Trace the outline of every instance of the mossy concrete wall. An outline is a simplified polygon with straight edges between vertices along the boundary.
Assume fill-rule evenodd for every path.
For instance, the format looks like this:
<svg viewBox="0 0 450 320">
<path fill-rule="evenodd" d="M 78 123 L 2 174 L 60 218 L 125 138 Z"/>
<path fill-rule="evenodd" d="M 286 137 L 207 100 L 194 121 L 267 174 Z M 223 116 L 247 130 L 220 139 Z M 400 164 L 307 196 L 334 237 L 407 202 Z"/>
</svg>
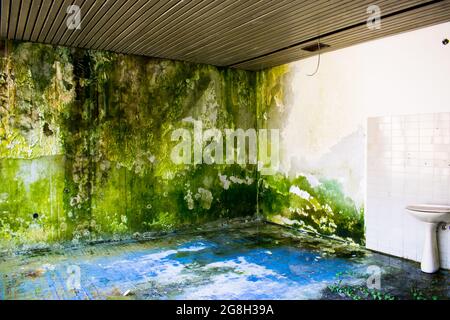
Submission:
<svg viewBox="0 0 450 320">
<path fill-rule="evenodd" d="M 256 74 L 248 72 L 203 65 L 102 52 L 28 43 L 6 42 L 5 53 L 0 60 L 0 203 L 0 243 L 2 247 L 62 241 L 96 240 L 149 231 L 171 230 L 218 219 L 254 215 L 256 211 L 256 170 L 255 166 L 223 165 L 176 165 L 170 159 L 170 153 L 176 142 L 170 141 L 173 129 L 189 126 L 181 120 L 188 118 L 202 121 L 204 128 L 256 128 Z"/>
<path fill-rule="evenodd" d="M 71 241 L 97 240 L 124 237 L 149 231 L 169 231 L 217 220 L 258 215 L 276 223 L 285 224 L 314 232 L 364 242 L 363 212 L 344 191 L 340 182 L 325 176 L 314 177 L 314 173 L 297 171 L 290 175 L 282 170 L 272 176 L 260 176 L 255 165 L 178 165 L 171 161 L 170 154 L 177 142 L 170 140 L 174 129 L 194 127 L 186 119 L 202 121 L 203 129 L 280 129 L 282 135 L 294 104 L 292 100 L 292 69 L 287 65 L 258 72 L 250 72 L 189 63 L 30 43 L 2 42 L 5 46 L 0 62 L 0 201 L 0 248 Z"/>
</svg>

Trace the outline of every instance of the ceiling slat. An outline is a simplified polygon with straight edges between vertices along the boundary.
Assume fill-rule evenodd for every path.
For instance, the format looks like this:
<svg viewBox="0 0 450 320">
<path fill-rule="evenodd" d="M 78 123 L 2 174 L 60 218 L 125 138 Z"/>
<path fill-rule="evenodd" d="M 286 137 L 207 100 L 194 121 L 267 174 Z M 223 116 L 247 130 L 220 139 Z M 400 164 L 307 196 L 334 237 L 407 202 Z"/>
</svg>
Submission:
<svg viewBox="0 0 450 320">
<path fill-rule="evenodd" d="M 189 6 L 184 6 L 182 12 L 176 17 L 172 17 L 163 28 L 156 28 L 157 24 L 153 24 L 154 31 L 152 35 L 153 40 L 152 45 L 157 48 L 161 40 L 161 36 L 172 31 L 176 32 L 181 30 L 183 22 L 189 24 L 193 17 L 199 13 L 199 12 L 207 10 L 212 5 L 214 0 L 194 0 L 189 3 Z M 144 21 L 136 21 L 139 26 L 129 33 L 130 34 L 110 45 L 117 50 L 122 50 L 127 48 L 131 50 L 131 46 L 138 44 L 139 40 L 143 38 L 142 30 L 144 30 L 146 26 L 150 26 L 149 24 L 145 24 Z M 161 7 L 158 11 L 153 12 L 151 16 L 147 19 L 151 19 L 160 15 Z"/>
<path fill-rule="evenodd" d="M 130 52 L 135 53 L 142 54 L 141 47 L 149 43 L 146 41 L 138 41 L 144 39 L 149 36 L 153 38 L 154 33 L 156 33 L 158 29 L 161 30 L 165 30 L 167 22 L 171 20 L 171 13 L 177 11 L 180 7 L 180 3 L 177 1 L 171 1 L 167 3 L 167 9 L 164 11 L 159 13 L 159 16 L 143 30 L 142 36 L 138 39 L 134 41 L 134 42 L 129 48 Z M 151 45 L 152 47 L 156 47 L 156 45 L 152 40 Z"/>
<path fill-rule="evenodd" d="M 70 31 L 68 27 L 67 26 L 67 17 L 68 19 L 67 8 L 71 5 L 75 5 L 79 7 L 80 7 L 81 12 L 83 12 L 83 5 L 85 2 L 85 0 L 71 0 L 66 2 L 63 6 L 60 14 L 57 21 L 55 23 L 55 31 L 50 34 L 50 38 L 47 39 L 48 42 L 55 44 L 61 43 L 61 39 L 62 37 L 65 33 Z"/>
<path fill-rule="evenodd" d="M 296 3 L 288 2 L 285 7 L 278 7 L 277 10 L 268 11 L 265 15 L 259 17 L 256 21 L 261 20 L 261 24 L 257 25 L 247 22 L 243 24 L 238 24 L 235 28 L 230 28 L 220 33 L 216 38 L 209 37 L 204 40 L 210 40 L 203 43 L 201 47 L 197 46 L 197 48 L 187 53 L 187 57 L 198 54 L 209 54 L 211 50 L 215 50 L 214 46 L 222 46 L 231 47 L 236 43 L 241 42 L 245 38 L 250 38 L 256 35 L 264 35 L 267 41 L 269 33 L 273 42 L 272 33 L 279 23 L 282 23 L 285 14 L 291 11 L 295 11 L 298 6 Z M 323 1 L 310 2 L 302 6 L 297 10 L 298 14 L 296 15 L 303 21 L 303 17 L 307 18 L 312 13 L 318 12 L 318 10 L 328 8 L 332 9 L 326 0 L 321 0 Z M 318 30 L 316 19 L 314 19 L 312 22 Z M 264 30 L 268 24 L 268 30 Z M 261 34 L 257 31 L 261 29 Z M 284 38 L 279 38 L 277 42 L 282 39 Z M 286 36 L 285 32 L 282 37 Z M 268 18 L 264 16 L 268 14 Z M 251 44 L 253 46 L 253 40 Z"/>
<path fill-rule="evenodd" d="M 15 38 L 22 39 L 25 29 L 29 12 L 31 5 L 32 0 L 22 0 L 20 11 L 20 13 L 17 26 Z"/>
<path fill-rule="evenodd" d="M 64 7 L 63 9 L 63 6 L 66 1 L 61 0 L 56 2 L 56 4 L 51 5 L 50 10 L 42 28 L 38 38 L 37 41 L 43 43 L 48 43 L 46 40 L 53 28 L 55 24 L 57 19 L 59 20 L 59 17 L 64 16 L 65 16 L 65 12 L 66 8 Z"/>
<path fill-rule="evenodd" d="M 29 11 L 28 18 L 24 21 L 26 21 L 25 29 L 23 34 L 21 40 L 30 40 L 32 31 L 38 16 L 39 12 L 42 2 L 42 0 L 32 0 L 31 3 L 31 7 Z"/>
<path fill-rule="evenodd" d="M 275 9 L 270 0 L 265 0 L 261 1 L 254 1 L 250 4 L 243 2 L 238 2 L 239 6 L 232 5 L 224 10 L 226 12 L 220 12 L 213 16 L 211 16 L 209 22 L 203 24 L 194 30 L 193 38 L 197 40 L 192 41 L 192 39 L 186 36 L 185 36 L 177 40 L 175 46 L 163 51 L 159 53 L 153 51 L 155 50 L 148 45 L 142 49 L 144 53 L 160 55 L 167 54 L 168 50 L 173 56 L 175 52 L 181 52 L 182 55 L 189 55 L 189 53 L 199 50 L 212 41 L 218 38 L 223 32 L 223 30 L 230 30 L 238 26 L 243 23 L 249 23 L 257 18 Z M 286 0 L 279 0 L 277 3 L 277 7 L 282 6 L 293 6 L 300 3 L 299 1 Z"/>
<path fill-rule="evenodd" d="M 50 0 L 43 0 L 43 1 L 36 19 L 35 21 L 35 25 L 33 26 L 33 30 L 31 34 L 31 38 L 30 40 L 34 42 L 38 41 L 41 31 L 46 21 L 52 5 L 52 1 Z"/>
<path fill-rule="evenodd" d="M 74 39 L 68 41 L 67 44 L 73 46 L 88 47 L 88 45 L 97 39 L 102 34 L 106 32 L 114 22 L 113 15 L 127 4 L 127 0 L 117 0 L 112 2 L 108 1 L 112 3 L 112 6 L 107 9 L 104 15 L 100 16 L 96 16 L 97 19 L 92 27 L 88 27 L 82 28 L 82 32 L 77 35 Z M 85 29 L 88 32 L 83 35 Z"/>
<path fill-rule="evenodd" d="M 63 24 L 65 29 L 66 28 L 67 28 L 66 24 L 67 12 L 67 8 L 75 1 L 73 0 L 59 0 L 62 2 L 61 6 L 59 10 L 55 15 L 56 16 L 52 16 L 52 21 L 50 29 L 45 33 L 47 34 L 43 34 L 43 40 L 41 40 L 45 43 L 50 43 L 55 36 L 56 36 L 58 32 L 62 27 Z"/>
<path fill-rule="evenodd" d="M 171 5 L 170 1 L 163 2 L 159 1 L 152 6 L 151 10 L 149 10 L 143 15 L 138 19 L 132 22 L 127 28 L 127 29 L 122 31 L 121 37 L 118 37 L 111 42 L 110 47 L 114 50 L 122 51 L 123 50 L 130 50 L 130 44 L 137 40 L 142 34 L 142 30 L 146 27 L 150 25 L 149 21 L 154 21 L 160 14 L 166 10 L 166 6 L 170 7 Z"/>
<path fill-rule="evenodd" d="M 116 1 L 115 2 L 107 0 L 100 1 L 96 1 L 93 3 L 89 3 L 93 0 L 89 0 L 85 5 L 89 4 L 90 7 L 84 17 L 83 12 L 87 11 L 85 10 L 82 11 L 82 15 L 81 30 L 69 34 L 67 33 L 61 38 L 61 43 L 68 46 L 74 46 L 76 47 L 81 46 L 81 41 L 93 36 L 98 28 L 100 28 L 102 19 L 107 19 L 108 13 L 112 12 L 114 5 L 120 5 L 120 3 Z"/>
<path fill-rule="evenodd" d="M 119 16 L 115 17 L 115 27 L 110 29 L 108 33 L 102 35 L 92 46 L 92 48 L 97 49 L 101 48 L 104 43 L 107 43 L 116 37 L 133 22 L 133 20 L 137 18 L 150 7 L 150 8 L 154 5 L 154 1 L 136 0 L 132 6 L 122 14 Z"/>
<path fill-rule="evenodd" d="M 154 13 L 160 9 L 163 3 L 158 1 L 143 1 L 141 5 L 139 5 L 140 9 L 132 13 L 130 17 L 125 16 L 121 18 L 123 22 L 120 27 L 115 30 L 108 35 L 105 39 L 96 46 L 93 47 L 98 48 L 104 48 L 106 44 L 107 48 L 113 48 L 115 44 L 119 41 L 123 40 L 134 33 L 139 27 L 139 25 L 147 23 L 148 19 L 150 19 Z"/>
<path fill-rule="evenodd" d="M 230 12 L 232 6 L 237 4 L 242 5 L 240 2 L 232 3 L 221 0 L 214 0 L 211 6 L 205 6 L 206 10 L 199 10 L 196 12 L 181 24 L 178 24 L 175 30 L 169 30 L 160 32 L 160 37 L 155 39 L 155 41 L 152 45 L 156 55 L 161 54 L 161 50 L 167 50 L 173 54 L 175 52 L 171 48 L 179 43 L 179 38 L 185 39 L 189 33 L 193 30 L 201 29 L 202 25 L 207 24 L 213 19 L 217 12 L 228 10 L 230 10 L 226 12 Z M 130 49 L 135 53 L 135 46 Z"/>
<path fill-rule="evenodd" d="M 123 5 L 115 11 L 113 16 L 109 20 L 105 21 L 105 23 L 96 35 L 87 41 L 86 46 L 90 48 L 95 48 L 97 44 L 101 41 L 120 26 L 120 18 L 129 13 L 132 8 L 135 7 L 135 1 L 120 1 L 118 3 L 123 3 Z"/>
<path fill-rule="evenodd" d="M 10 6 L 9 19 L 8 38 L 10 39 L 14 39 L 15 37 L 18 22 L 19 18 L 19 14 L 21 6 L 22 1 L 20 0 L 16 0 L 11 2 Z"/>
<path fill-rule="evenodd" d="M 2 0 L 1 3 L 1 16 L 2 14 L 0 21 L 0 34 L 2 38 L 7 38 L 8 34 L 9 20 L 10 0 Z"/>
</svg>

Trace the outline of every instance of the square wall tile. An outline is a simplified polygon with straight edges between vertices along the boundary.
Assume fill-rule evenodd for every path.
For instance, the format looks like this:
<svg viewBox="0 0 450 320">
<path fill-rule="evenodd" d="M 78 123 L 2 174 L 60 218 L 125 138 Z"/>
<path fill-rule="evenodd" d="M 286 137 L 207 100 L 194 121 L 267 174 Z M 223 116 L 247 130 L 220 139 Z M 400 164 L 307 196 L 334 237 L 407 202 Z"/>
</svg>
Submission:
<svg viewBox="0 0 450 320">
<path fill-rule="evenodd" d="M 368 119 L 367 150 L 367 175 L 366 238 L 367 248 L 412 260 L 419 261 L 422 255 L 423 239 L 423 225 L 406 212 L 405 208 L 408 204 L 421 203 L 450 204 L 450 113 L 440 113 L 381 117 Z M 438 234 L 442 268 L 449 268 L 450 260 L 450 231 L 450 230 L 439 230 Z"/>
</svg>

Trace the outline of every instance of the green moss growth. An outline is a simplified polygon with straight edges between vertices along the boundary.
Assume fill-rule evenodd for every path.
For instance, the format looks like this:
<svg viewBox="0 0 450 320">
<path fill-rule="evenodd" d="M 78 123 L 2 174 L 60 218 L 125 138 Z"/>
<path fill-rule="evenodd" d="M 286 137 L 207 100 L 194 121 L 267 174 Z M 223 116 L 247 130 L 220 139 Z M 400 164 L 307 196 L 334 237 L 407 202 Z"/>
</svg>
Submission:
<svg viewBox="0 0 450 320">
<path fill-rule="evenodd" d="M 158 230 L 172 230 L 185 225 L 198 224 L 216 219 L 253 215 L 256 210 L 256 179 L 254 166 L 199 165 L 195 166 L 175 165 L 169 157 L 175 142 L 170 141 L 173 129 L 187 125 L 181 121 L 189 117 L 203 122 L 204 128 L 252 128 L 256 127 L 255 96 L 256 73 L 218 68 L 212 66 L 77 49 L 71 49 L 39 44 L 7 42 L 8 54 L 1 60 L 0 89 L 1 106 L 0 153 L 3 180 L 8 182 L 2 193 L 8 201 L 0 207 L 6 213 L 1 216 L 0 227 L 1 239 L 14 245 L 68 240 L 79 241 L 128 236 L 134 233 Z M 223 175 L 236 177 L 235 182 L 224 188 L 221 181 Z M 35 175 L 37 169 L 40 173 L 39 179 L 28 187 L 26 175 Z M 40 212 L 39 227 L 32 230 L 33 221 L 31 217 L 33 212 Z M 28 159 L 26 170 L 20 159 Z"/>
<path fill-rule="evenodd" d="M 171 140 L 171 133 L 178 128 L 192 128 L 183 119 L 201 120 L 204 129 L 249 128 L 280 128 L 284 115 L 282 107 L 288 94 L 289 66 L 283 66 L 256 73 L 205 65 L 46 45 L 7 41 L 7 56 L 0 59 L 0 155 L 1 177 L 5 183 L 0 189 L 0 211 L 0 241 L 14 245 L 70 240 L 79 241 L 129 236 L 134 233 L 158 230 L 168 231 L 189 225 L 196 225 L 217 219 L 255 215 L 258 196 L 261 215 L 275 222 L 284 223 L 281 218 L 295 220 L 297 224 L 315 232 L 363 241 L 362 214 L 334 181 L 323 181 L 320 188 L 312 188 L 302 176 L 291 181 L 282 176 L 259 177 L 255 165 L 177 165 L 170 160 L 170 153 L 176 143 Z M 307 201 L 289 191 L 294 185 L 311 196 Z M 30 218 L 35 211 L 40 214 L 39 222 Z M 30 184 L 30 177 L 38 177 Z"/>
<path fill-rule="evenodd" d="M 258 184 L 258 197 L 259 215 L 272 222 L 291 226 L 319 234 L 331 236 L 364 244 L 364 228 L 363 209 L 355 205 L 354 201 L 343 193 L 341 185 L 336 181 L 323 178 L 319 186 L 312 187 L 306 177 L 302 176 L 292 179 L 280 173 L 273 176 L 260 176 Z M 290 79 L 292 75 L 288 64 L 259 72 L 257 76 L 257 108 L 258 128 L 273 129 L 282 129 L 288 116 L 286 106 L 291 105 Z"/>
<path fill-rule="evenodd" d="M 319 186 L 312 187 L 305 176 L 300 176 L 294 179 L 290 179 L 280 174 L 275 176 L 265 177 L 260 188 L 260 206 L 266 218 L 277 223 L 291 225 L 315 233 L 339 237 L 345 240 L 350 240 L 359 243 L 364 243 L 364 222 L 362 209 L 358 209 L 354 202 L 342 192 L 342 188 L 336 181 L 322 180 Z"/>
<path fill-rule="evenodd" d="M 5 182 L 0 185 L 0 246 L 4 248 L 12 247 L 22 244 L 28 244 L 43 243 L 47 241 L 57 241 L 66 238 L 67 228 L 64 227 L 64 217 L 62 197 L 59 191 L 63 188 L 64 166 L 64 157 L 46 157 L 32 160 L 12 159 L 0 159 L 0 179 Z"/>
</svg>

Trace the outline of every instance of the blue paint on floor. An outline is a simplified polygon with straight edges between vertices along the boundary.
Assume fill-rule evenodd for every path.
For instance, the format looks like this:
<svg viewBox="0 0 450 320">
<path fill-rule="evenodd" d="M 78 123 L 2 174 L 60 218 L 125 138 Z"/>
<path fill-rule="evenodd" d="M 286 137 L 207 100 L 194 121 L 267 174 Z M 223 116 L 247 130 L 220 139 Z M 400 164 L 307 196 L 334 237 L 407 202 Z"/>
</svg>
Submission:
<svg viewBox="0 0 450 320">
<path fill-rule="evenodd" d="M 400 271 L 406 279 L 422 282 L 427 280 L 415 271 L 417 265 L 403 260 L 370 253 L 364 250 L 328 240 L 321 240 L 302 235 L 285 233 L 281 236 L 279 227 L 264 226 L 217 233 L 175 237 L 140 243 L 114 243 L 83 247 L 79 249 L 28 256 L 4 257 L 0 263 L 1 278 L 0 285 L 0 299 L 103 299 L 123 297 L 137 299 L 312 299 L 331 298 L 328 287 L 336 282 L 338 274 L 355 275 L 346 277 L 346 283 L 354 285 L 365 285 L 367 267 L 374 264 L 379 266 L 389 275 Z M 399 284 L 395 285 L 395 279 L 388 285 L 392 292 L 402 292 Z M 438 280 L 448 283 L 448 273 L 443 272 Z M 440 291 L 448 298 L 448 292 L 445 288 Z"/>
</svg>

